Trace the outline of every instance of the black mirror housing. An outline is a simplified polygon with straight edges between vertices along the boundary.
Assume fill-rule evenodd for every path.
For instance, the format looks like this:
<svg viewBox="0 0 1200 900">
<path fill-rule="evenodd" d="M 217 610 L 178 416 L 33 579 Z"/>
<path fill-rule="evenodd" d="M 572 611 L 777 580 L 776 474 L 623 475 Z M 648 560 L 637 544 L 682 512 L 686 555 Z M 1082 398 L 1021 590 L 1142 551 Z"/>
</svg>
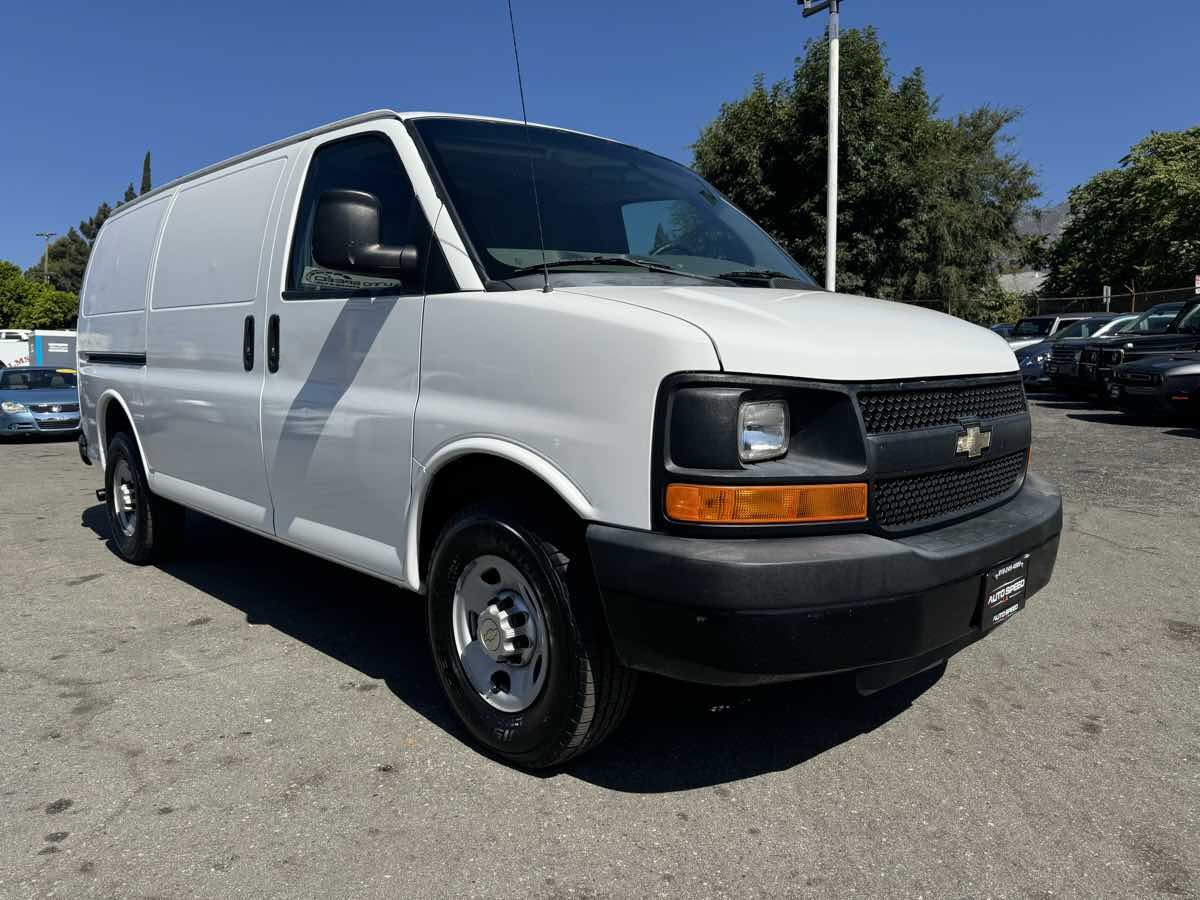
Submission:
<svg viewBox="0 0 1200 900">
<path fill-rule="evenodd" d="M 373 194 L 359 190 L 337 189 L 323 192 L 317 206 L 313 234 L 313 257 L 319 266 L 335 270 L 386 276 L 411 282 L 420 272 L 420 253 L 415 245 L 389 246 L 380 243 L 381 203 Z"/>
</svg>

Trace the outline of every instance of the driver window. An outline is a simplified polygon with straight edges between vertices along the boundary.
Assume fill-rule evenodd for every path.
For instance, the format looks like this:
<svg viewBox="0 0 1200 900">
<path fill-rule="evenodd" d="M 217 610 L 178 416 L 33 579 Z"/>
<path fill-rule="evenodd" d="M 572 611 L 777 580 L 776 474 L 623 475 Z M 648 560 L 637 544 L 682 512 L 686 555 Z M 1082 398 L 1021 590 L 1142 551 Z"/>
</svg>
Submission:
<svg viewBox="0 0 1200 900">
<path fill-rule="evenodd" d="M 317 203 L 325 190 L 350 189 L 365 191 L 377 197 L 381 206 L 381 242 L 388 245 L 416 244 L 424 249 L 428 241 L 429 227 L 401 162 L 390 140 L 382 134 L 367 134 L 334 141 L 319 148 L 313 155 L 300 201 L 288 273 L 286 299 L 300 299 L 307 293 L 328 295 L 332 291 L 344 295 L 357 292 L 382 293 L 420 293 L 422 288 L 405 288 L 398 279 L 333 270 L 318 265 L 312 255 L 312 232 Z"/>
</svg>

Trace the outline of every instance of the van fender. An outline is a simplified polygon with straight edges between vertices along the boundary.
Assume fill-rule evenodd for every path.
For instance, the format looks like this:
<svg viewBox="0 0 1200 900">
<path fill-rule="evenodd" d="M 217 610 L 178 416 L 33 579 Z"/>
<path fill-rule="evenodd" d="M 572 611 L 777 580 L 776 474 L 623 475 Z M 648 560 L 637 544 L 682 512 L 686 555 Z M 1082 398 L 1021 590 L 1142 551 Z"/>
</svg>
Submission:
<svg viewBox="0 0 1200 900">
<path fill-rule="evenodd" d="M 118 391 L 112 388 L 107 388 L 97 400 L 96 423 L 99 447 L 98 448 L 101 470 L 106 472 L 107 466 L 106 451 L 109 437 L 104 431 L 108 405 L 113 402 L 118 403 L 122 408 L 133 432 L 136 444 L 143 463 L 148 483 L 154 488 L 154 473 L 137 429 L 136 423 L 128 404 Z"/>
<path fill-rule="evenodd" d="M 413 459 L 412 486 L 406 526 L 406 586 L 415 592 L 423 591 L 419 567 L 419 540 L 425 499 L 438 471 L 453 460 L 469 454 L 484 454 L 498 457 L 521 466 L 544 482 L 585 521 L 596 520 L 596 509 L 575 483 L 550 460 L 528 447 L 499 438 L 478 436 L 458 439 L 437 449 L 424 465 Z"/>
</svg>

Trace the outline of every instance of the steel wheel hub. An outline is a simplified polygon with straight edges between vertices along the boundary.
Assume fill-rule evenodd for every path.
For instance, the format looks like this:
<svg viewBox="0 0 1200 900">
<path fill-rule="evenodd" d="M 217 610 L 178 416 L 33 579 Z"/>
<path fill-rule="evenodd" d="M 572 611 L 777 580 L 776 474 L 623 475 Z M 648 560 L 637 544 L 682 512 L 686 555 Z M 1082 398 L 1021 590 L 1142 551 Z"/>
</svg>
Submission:
<svg viewBox="0 0 1200 900">
<path fill-rule="evenodd" d="M 111 501 L 118 526 L 127 537 L 133 535 L 136 529 L 138 510 L 136 481 L 127 461 L 122 458 L 116 465 L 113 478 L 113 493 Z"/>
<path fill-rule="evenodd" d="M 539 603 L 529 584 L 514 565 L 499 556 L 483 555 L 465 565 L 456 585 L 451 612 L 456 648 L 467 679 L 479 696 L 496 709 L 510 713 L 519 712 L 532 704 L 539 693 L 545 676 L 547 650 L 542 635 L 543 619 Z"/>
</svg>

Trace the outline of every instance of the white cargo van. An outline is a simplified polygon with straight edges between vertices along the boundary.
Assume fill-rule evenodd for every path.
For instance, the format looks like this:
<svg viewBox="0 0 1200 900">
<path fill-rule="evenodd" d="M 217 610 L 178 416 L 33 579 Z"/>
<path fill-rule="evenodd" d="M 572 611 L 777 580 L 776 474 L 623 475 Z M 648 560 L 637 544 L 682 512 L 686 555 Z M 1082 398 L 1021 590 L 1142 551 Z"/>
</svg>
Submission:
<svg viewBox="0 0 1200 900">
<path fill-rule="evenodd" d="M 187 507 L 424 594 L 433 659 L 450 701 L 474 736 L 491 750 L 529 768 L 556 764 L 592 746 L 621 721 L 640 669 L 710 684 L 749 684 L 846 671 L 868 692 L 935 665 L 1012 616 L 1051 577 L 1062 523 L 1059 494 L 1029 471 L 1030 419 L 1015 358 L 1000 336 L 923 308 L 825 292 L 769 237 L 690 170 L 646 151 L 575 132 L 484 118 L 379 111 L 286 139 L 166 185 L 117 210 L 102 228 L 86 276 L 78 325 L 83 457 L 102 466 L 114 545 L 132 563 L 148 563 L 177 545 Z"/>
</svg>

